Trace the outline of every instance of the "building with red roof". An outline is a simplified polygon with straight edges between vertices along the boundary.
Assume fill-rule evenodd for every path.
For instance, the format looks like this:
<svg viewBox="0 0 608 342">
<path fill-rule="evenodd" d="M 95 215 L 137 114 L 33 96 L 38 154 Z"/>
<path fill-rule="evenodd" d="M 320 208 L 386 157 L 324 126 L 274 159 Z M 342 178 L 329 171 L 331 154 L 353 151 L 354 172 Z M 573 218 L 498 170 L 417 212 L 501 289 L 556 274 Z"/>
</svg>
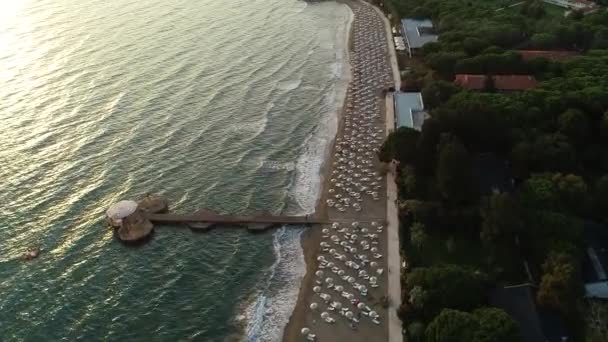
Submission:
<svg viewBox="0 0 608 342">
<path fill-rule="evenodd" d="M 531 89 L 537 87 L 537 82 L 534 76 L 526 75 L 492 75 L 493 88 L 499 91 L 517 91 Z M 476 74 L 456 74 L 454 83 L 457 85 L 469 90 L 482 90 L 486 89 L 488 76 Z"/>
<path fill-rule="evenodd" d="M 562 61 L 570 59 L 579 55 L 579 53 L 575 51 L 559 50 L 561 51 L 536 50 L 518 50 L 517 52 L 519 53 L 523 60 L 531 60 L 537 58 L 542 58 L 553 61 Z"/>
</svg>

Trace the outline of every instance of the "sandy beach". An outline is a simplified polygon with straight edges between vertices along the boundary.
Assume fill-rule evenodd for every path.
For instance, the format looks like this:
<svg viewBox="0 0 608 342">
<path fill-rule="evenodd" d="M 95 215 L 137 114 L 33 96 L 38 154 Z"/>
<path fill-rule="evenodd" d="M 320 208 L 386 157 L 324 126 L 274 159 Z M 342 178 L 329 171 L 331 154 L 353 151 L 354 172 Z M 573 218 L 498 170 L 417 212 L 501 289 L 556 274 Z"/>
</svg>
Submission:
<svg viewBox="0 0 608 342">
<path fill-rule="evenodd" d="M 386 21 L 376 9 L 364 2 L 353 0 L 341 1 L 349 6 L 354 14 L 349 37 L 349 55 L 351 76 L 343 109 L 339 114 L 338 131 L 321 171 L 323 180 L 320 198 L 315 213 L 334 222 L 334 227 L 315 227 L 308 229 L 302 239 L 306 263 L 306 274 L 302 282 L 296 306 L 284 332 L 283 341 L 307 341 L 301 330 L 307 327 L 318 341 L 388 341 L 388 311 L 386 307 L 388 264 L 386 220 L 387 204 L 387 180 L 375 154 L 375 149 L 380 146 L 386 134 L 385 110 L 386 106 L 383 90 L 394 85 L 387 41 Z M 357 267 L 344 266 L 344 260 L 354 260 Z M 334 322 L 328 323 L 320 315 L 327 312 Z M 323 293 L 331 295 L 331 300 L 326 301 L 319 297 Z M 337 301 L 344 305 L 343 311 L 332 306 Z M 357 308 L 359 302 L 364 303 L 367 308 Z M 346 292 L 355 298 L 342 298 Z M 376 312 L 378 316 L 375 323 L 371 318 Z M 341 296 L 337 288 L 345 288 Z M 355 316 L 355 321 L 351 320 L 348 315 Z M 335 271 L 340 268 L 340 277 Z M 321 290 L 315 293 L 314 286 Z M 311 303 L 319 308 L 312 309 Z M 366 290 L 358 292 L 361 286 Z"/>
</svg>

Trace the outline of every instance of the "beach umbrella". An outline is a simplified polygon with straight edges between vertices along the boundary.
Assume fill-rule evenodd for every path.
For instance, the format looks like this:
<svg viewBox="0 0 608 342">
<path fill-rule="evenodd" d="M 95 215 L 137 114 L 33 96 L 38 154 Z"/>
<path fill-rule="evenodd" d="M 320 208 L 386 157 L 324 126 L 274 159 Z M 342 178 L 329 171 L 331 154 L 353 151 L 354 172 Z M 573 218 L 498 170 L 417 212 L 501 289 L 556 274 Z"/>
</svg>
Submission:
<svg viewBox="0 0 608 342">
<path fill-rule="evenodd" d="M 363 310 L 365 308 L 365 304 L 362 302 L 361 302 L 357 304 L 357 308 L 361 310 Z"/>
<path fill-rule="evenodd" d="M 318 304 L 314 302 L 310 304 L 310 309 L 314 310 L 318 308 Z"/>
<path fill-rule="evenodd" d="M 337 274 L 340 276 L 343 276 L 345 273 L 345 271 L 343 270 L 339 270 Z"/>
<path fill-rule="evenodd" d="M 321 318 L 326 319 L 329 317 L 329 313 L 325 312 L 322 312 L 321 314 Z"/>
<path fill-rule="evenodd" d="M 353 312 L 349 311 L 348 310 L 345 314 L 346 317 L 350 319 L 352 319 L 354 315 L 353 316 Z"/>
<path fill-rule="evenodd" d="M 379 317 L 378 316 L 377 312 L 374 311 L 370 311 L 369 316 L 373 318 Z"/>
<path fill-rule="evenodd" d="M 315 293 L 319 293 L 321 289 L 321 287 L 319 286 L 315 286 L 314 288 L 313 286 L 313 290 Z"/>
<path fill-rule="evenodd" d="M 369 250 L 374 253 L 378 252 L 378 248 L 377 247 L 373 247 Z"/>
<path fill-rule="evenodd" d="M 323 276 L 324 272 L 321 270 L 316 271 L 316 276 L 321 277 Z"/>
<path fill-rule="evenodd" d="M 339 285 L 335 287 L 335 290 L 339 292 L 342 292 L 344 288 L 343 286 Z"/>
<path fill-rule="evenodd" d="M 305 327 L 301 329 L 301 334 L 304 335 L 308 335 L 310 331 L 310 329 L 306 327 Z"/>
<path fill-rule="evenodd" d="M 348 282 L 352 284 L 353 283 L 355 282 L 355 278 L 353 277 L 349 277 L 348 280 Z"/>
<path fill-rule="evenodd" d="M 370 283 L 376 283 L 377 281 L 377 277 L 373 276 L 371 276 L 369 280 Z"/>
<path fill-rule="evenodd" d="M 378 263 L 374 261 L 373 260 L 370 264 L 370 266 L 374 268 L 378 266 Z"/>
<path fill-rule="evenodd" d="M 334 278 L 329 277 L 325 279 L 325 281 L 326 283 L 331 284 L 334 282 L 333 279 Z"/>
</svg>

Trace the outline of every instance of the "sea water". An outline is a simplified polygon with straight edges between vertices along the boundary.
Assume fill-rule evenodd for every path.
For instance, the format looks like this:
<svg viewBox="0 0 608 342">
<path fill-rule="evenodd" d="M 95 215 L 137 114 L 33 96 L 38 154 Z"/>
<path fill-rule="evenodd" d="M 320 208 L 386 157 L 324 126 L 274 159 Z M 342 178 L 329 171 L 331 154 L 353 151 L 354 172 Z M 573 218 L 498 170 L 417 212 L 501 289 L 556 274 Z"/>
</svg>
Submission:
<svg viewBox="0 0 608 342">
<path fill-rule="evenodd" d="M 294 0 L 175 0 L 171 1 L 99 0 L 0 0 L 0 239 L 0 341 L 136 341 L 169 340 L 225 341 L 230 340 L 279 341 L 296 301 L 305 266 L 299 239 L 305 228 L 279 228 L 259 235 L 228 227 L 201 234 L 174 227 L 158 227 L 152 241 L 135 249 L 118 243 L 104 224 L 103 212 L 111 203 L 147 192 L 159 192 L 168 197 L 173 211 L 187 213 L 203 207 L 227 214 L 263 210 L 293 214 L 312 213 L 318 196 L 321 165 L 337 126 L 336 113 L 344 97 L 348 76 L 346 39 L 352 14 L 345 5 L 329 2 L 310 4 Z M 21 262 L 18 257 L 30 246 L 41 246 L 42 255 L 32 262 Z"/>
</svg>

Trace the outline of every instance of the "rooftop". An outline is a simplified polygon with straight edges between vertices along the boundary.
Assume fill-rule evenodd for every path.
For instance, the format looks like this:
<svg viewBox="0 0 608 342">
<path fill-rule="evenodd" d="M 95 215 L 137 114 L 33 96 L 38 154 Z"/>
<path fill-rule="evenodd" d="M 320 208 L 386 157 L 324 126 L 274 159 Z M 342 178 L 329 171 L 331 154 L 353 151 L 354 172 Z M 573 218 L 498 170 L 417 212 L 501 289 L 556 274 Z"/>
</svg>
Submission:
<svg viewBox="0 0 608 342">
<path fill-rule="evenodd" d="M 434 33 L 433 29 L 433 25 L 431 20 L 427 19 L 421 20 L 406 18 L 401 20 L 402 25 L 404 33 L 405 33 L 409 48 L 419 48 L 427 43 L 432 42 L 436 42 L 438 39 L 438 35 Z"/>
<path fill-rule="evenodd" d="M 537 82 L 534 76 L 526 75 L 496 75 L 492 77 L 493 81 L 493 85 L 496 90 L 506 91 L 523 90 L 530 89 L 536 87 Z M 487 76 L 478 74 L 456 74 L 454 83 L 468 90 L 481 90 L 485 89 Z"/>
<path fill-rule="evenodd" d="M 420 130 L 424 121 L 429 116 L 424 110 L 423 100 L 420 92 L 395 92 L 394 97 L 397 128 L 402 127 L 408 127 Z"/>
<path fill-rule="evenodd" d="M 579 55 L 579 53 L 575 51 L 571 51 L 563 50 L 559 51 L 537 50 L 518 50 L 517 52 L 520 54 L 523 60 L 529 60 L 537 58 L 544 58 L 553 61 L 562 61 L 570 59 Z"/>
</svg>

